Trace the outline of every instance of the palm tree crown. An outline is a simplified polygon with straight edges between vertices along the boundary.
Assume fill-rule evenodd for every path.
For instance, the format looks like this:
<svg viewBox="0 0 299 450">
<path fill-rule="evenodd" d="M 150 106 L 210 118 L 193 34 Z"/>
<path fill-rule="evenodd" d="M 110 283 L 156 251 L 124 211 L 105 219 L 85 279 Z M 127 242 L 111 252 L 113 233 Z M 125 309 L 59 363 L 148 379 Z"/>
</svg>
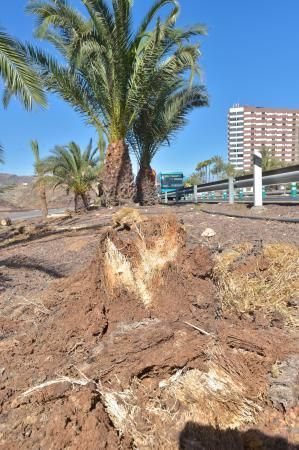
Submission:
<svg viewBox="0 0 299 450">
<path fill-rule="evenodd" d="M 153 98 L 151 103 L 139 116 L 133 128 L 134 134 L 133 146 L 140 165 L 149 165 L 162 144 L 168 144 L 175 136 L 187 123 L 187 114 L 193 109 L 197 107 L 206 106 L 208 102 L 207 96 L 205 90 L 202 86 L 187 86 L 181 81 L 178 82 L 163 89 Z"/>
<path fill-rule="evenodd" d="M 207 96 L 203 87 L 198 85 L 193 86 L 187 85 L 185 81 L 178 77 L 175 81 L 167 85 L 163 85 L 139 116 L 133 127 L 133 135 L 130 140 L 134 151 L 140 166 L 136 181 L 137 187 L 137 199 L 140 204 L 152 204 L 156 202 L 157 198 L 157 194 L 155 186 L 155 178 L 152 171 L 151 166 L 152 159 L 163 144 L 169 144 L 179 130 L 180 130 L 187 124 L 187 115 L 193 108 L 201 106 L 207 105 Z"/>
<path fill-rule="evenodd" d="M 179 11 L 178 0 L 156 0 L 134 33 L 132 15 L 132 0 L 113 0 L 111 8 L 106 0 L 81 0 L 89 16 L 86 18 L 68 5 L 66 0 L 31 1 L 28 10 L 37 17 L 37 36 L 51 42 L 62 55 L 67 64 L 61 66 L 55 59 L 36 49 L 29 48 L 30 57 L 37 65 L 48 89 L 59 94 L 87 119 L 87 121 L 105 132 L 109 143 L 105 160 L 104 183 L 106 194 L 114 202 L 120 196 L 129 197 L 133 195 L 133 179 L 131 165 L 125 140 L 129 131 L 160 85 L 173 76 L 173 71 L 177 73 L 182 72 L 188 67 L 193 67 L 192 77 L 195 71 L 194 62 L 199 54 L 198 45 L 189 43 L 183 47 L 182 43 L 203 33 L 203 27 L 195 27 L 185 30 L 174 29 L 174 24 Z M 149 32 L 149 28 L 152 21 L 162 8 L 168 5 L 173 7 L 163 23 L 158 17 L 153 31 Z"/>
<path fill-rule="evenodd" d="M 149 11 L 134 35 L 132 28 L 132 0 L 113 0 L 112 11 L 104 0 L 82 0 L 88 14 L 88 19 L 81 15 L 64 0 L 46 0 L 44 1 L 31 1 L 27 9 L 38 18 L 37 36 L 52 43 L 62 55 L 67 65 L 59 65 L 57 61 L 41 52 L 31 48 L 31 55 L 42 70 L 42 75 L 49 89 L 57 92 L 83 114 L 96 126 L 106 131 L 111 142 L 126 137 L 128 127 L 132 124 L 137 113 L 147 100 L 152 81 L 152 74 L 157 62 L 161 56 L 161 49 L 156 44 L 164 31 L 161 25 L 156 34 L 146 35 L 148 26 L 159 9 L 168 4 L 173 4 L 173 9 L 167 20 L 167 24 L 173 23 L 178 11 L 177 0 L 158 0 Z"/>
</svg>

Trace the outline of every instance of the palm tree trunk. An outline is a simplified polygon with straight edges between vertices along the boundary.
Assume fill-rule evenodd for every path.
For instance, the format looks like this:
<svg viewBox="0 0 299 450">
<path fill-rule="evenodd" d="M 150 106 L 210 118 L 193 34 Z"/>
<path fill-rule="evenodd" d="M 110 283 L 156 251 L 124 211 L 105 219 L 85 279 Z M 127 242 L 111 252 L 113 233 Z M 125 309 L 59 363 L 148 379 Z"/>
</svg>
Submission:
<svg viewBox="0 0 299 450">
<path fill-rule="evenodd" d="M 103 176 L 103 183 L 104 197 L 106 206 L 113 206 L 121 204 L 130 203 L 134 200 L 135 194 L 135 189 L 133 173 L 128 148 L 124 140 L 119 140 L 119 141 L 111 143 L 108 146 L 106 154 L 104 171 Z"/>
<path fill-rule="evenodd" d="M 89 204 L 88 199 L 85 193 L 82 193 L 81 196 L 85 210 L 88 210 Z"/>
<path fill-rule="evenodd" d="M 149 166 L 141 166 L 137 175 L 136 182 L 137 192 L 136 201 L 141 205 L 153 205 L 157 203 L 158 199 L 157 191 L 155 183 L 155 176 L 151 167 Z"/>
<path fill-rule="evenodd" d="M 46 194 L 46 190 L 44 186 L 43 185 L 40 189 L 40 201 L 42 214 L 43 220 L 46 220 L 48 215 L 48 208 Z"/>
<path fill-rule="evenodd" d="M 74 198 L 74 205 L 75 213 L 79 212 L 78 211 L 78 194 L 75 193 Z"/>
</svg>

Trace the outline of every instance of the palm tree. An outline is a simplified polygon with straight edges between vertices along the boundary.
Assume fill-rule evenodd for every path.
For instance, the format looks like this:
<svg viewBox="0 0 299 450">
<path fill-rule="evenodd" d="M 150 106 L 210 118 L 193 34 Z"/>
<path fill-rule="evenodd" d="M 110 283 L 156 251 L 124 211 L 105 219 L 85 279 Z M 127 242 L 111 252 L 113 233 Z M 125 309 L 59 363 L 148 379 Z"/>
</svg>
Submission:
<svg viewBox="0 0 299 450">
<path fill-rule="evenodd" d="M 196 171 L 201 172 L 203 169 L 205 172 L 205 181 L 206 183 L 210 181 L 210 167 L 212 163 L 212 160 L 205 160 L 197 164 L 196 169 Z"/>
<path fill-rule="evenodd" d="M 87 147 L 83 152 L 75 142 L 71 142 L 65 146 L 56 146 L 51 155 L 45 162 L 48 172 L 52 173 L 54 186 L 65 186 L 68 195 L 70 191 L 74 193 L 75 212 L 78 212 L 78 203 L 80 196 L 81 198 L 85 209 L 88 209 L 88 201 L 87 194 L 91 189 L 93 183 L 97 180 L 99 173 L 99 166 L 98 168 L 99 157 L 97 156 L 98 148 L 92 149 L 92 141 L 91 139 Z"/>
<path fill-rule="evenodd" d="M 215 155 L 215 156 L 211 158 L 211 164 L 213 164 L 213 166 L 211 172 L 214 176 L 215 174 L 218 180 L 219 178 L 223 173 L 225 168 L 225 164 L 223 159 L 221 156 L 217 155 Z"/>
<path fill-rule="evenodd" d="M 3 99 L 4 106 L 7 106 L 10 98 L 13 94 L 18 98 L 25 107 L 28 110 L 32 109 L 33 101 L 42 106 L 46 106 L 46 101 L 44 92 L 43 92 L 41 80 L 38 74 L 30 67 L 25 47 L 17 40 L 11 37 L 0 28 L 0 76 L 3 80 L 5 84 L 5 91 Z"/>
<path fill-rule="evenodd" d="M 185 187 L 189 187 L 202 184 L 202 176 L 199 171 L 195 171 L 186 179 L 185 184 L 184 182 Z"/>
<path fill-rule="evenodd" d="M 228 162 L 229 163 L 224 164 L 224 172 L 227 177 L 236 177 L 238 174 L 238 172 L 234 166 L 234 165 Z"/>
<path fill-rule="evenodd" d="M 3 164 L 4 162 L 4 150 L 2 145 L 0 143 L 0 164 Z"/>
<path fill-rule="evenodd" d="M 261 150 L 262 162 L 262 170 L 265 171 L 273 169 L 275 169 L 283 167 L 287 164 L 286 163 L 271 155 L 270 151 L 264 146 L 263 146 Z"/>
<path fill-rule="evenodd" d="M 207 177 L 209 183 L 211 180 L 211 171 L 212 159 L 209 159 L 205 161 L 207 170 Z"/>
<path fill-rule="evenodd" d="M 155 185 L 155 176 L 151 167 L 152 159 L 163 144 L 169 144 L 179 130 L 180 130 L 187 124 L 187 115 L 193 108 L 207 105 L 207 96 L 203 87 L 197 85 L 189 87 L 182 79 L 178 79 L 167 86 L 163 85 L 160 90 L 139 116 L 133 127 L 133 146 L 140 168 L 136 179 L 137 191 L 137 201 L 143 205 L 148 205 L 156 203 L 157 199 L 157 193 Z"/>
<path fill-rule="evenodd" d="M 31 1 L 29 11 L 38 17 L 37 35 L 53 44 L 66 61 L 66 65 L 61 65 L 53 58 L 40 51 L 30 48 L 29 52 L 32 59 L 37 65 L 48 89 L 57 93 L 87 118 L 88 122 L 101 129 L 106 133 L 108 140 L 103 180 L 107 205 L 116 204 L 133 198 L 135 193 L 133 175 L 126 138 L 136 119 L 158 87 L 177 66 L 190 65 L 190 59 L 194 52 L 198 52 L 197 46 L 191 43 L 184 50 L 180 46 L 180 42 L 198 34 L 198 29 L 194 27 L 188 30 L 175 30 L 173 25 L 177 16 L 179 8 L 177 0 L 156 0 L 134 33 L 132 25 L 132 0 L 114 0 L 110 9 L 107 0 L 82 0 L 88 14 L 87 19 L 67 4 L 66 0 Z M 154 32 L 148 33 L 149 26 L 163 6 L 172 5 L 171 11 L 163 24 L 158 18 Z"/>
<path fill-rule="evenodd" d="M 43 219 L 46 220 L 48 215 L 48 209 L 46 191 L 46 186 L 48 177 L 46 174 L 46 168 L 44 162 L 40 158 L 39 144 L 35 139 L 30 142 L 31 147 L 34 157 L 34 171 L 37 178 L 33 186 L 34 189 L 37 193 L 40 198 L 41 207 Z"/>
<path fill-rule="evenodd" d="M 207 182 L 206 171 L 206 162 L 204 161 L 200 162 L 196 165 L 195 171 L 199 173 L 202 179 L 206 182 Z"/>
</svg>

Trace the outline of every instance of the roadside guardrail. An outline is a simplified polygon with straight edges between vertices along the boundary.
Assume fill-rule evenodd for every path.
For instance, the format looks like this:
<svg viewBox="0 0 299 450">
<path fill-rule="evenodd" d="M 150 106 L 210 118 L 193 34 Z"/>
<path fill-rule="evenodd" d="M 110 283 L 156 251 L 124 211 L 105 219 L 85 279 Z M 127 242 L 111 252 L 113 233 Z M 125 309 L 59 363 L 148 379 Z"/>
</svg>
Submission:
<svg viewBox="0 0 299 450">
<path fill-rule="evenodd" d="M 289 198 L 292 200 L 299 200 L 296 182 L 299 182 L 299 165 L 290 166 L 278 169 L 266 171 L 262 173 L 261 164 L 261 156 L 256 152 L 256 156 L 253 174 L 234 178 L 230 178 L 203 184 L 191 187 L 174 190 L 161 195 L 161 200 L 166 203 L 170 200 L 180 201 L 183 197 L 191 199 L 196 203 L 200 200 L 213 200 L 213 192 L 215 199 L 226 200 L 230 203 L 234 203 L 236 199 L 243 200 L 253 195 L 254 205 L 261 208 L 266 197 L 270 193 L 266 193 L 265 187 L 286 184 L 291 184 L 290 194 Z M 279 197 L 285 196 L 285 191 L 277 191 L 271 195 L 274 203 L 279 203 Z M 242 188 L 253 187 L 253 194 L 242 192 Z"/>
</svg>

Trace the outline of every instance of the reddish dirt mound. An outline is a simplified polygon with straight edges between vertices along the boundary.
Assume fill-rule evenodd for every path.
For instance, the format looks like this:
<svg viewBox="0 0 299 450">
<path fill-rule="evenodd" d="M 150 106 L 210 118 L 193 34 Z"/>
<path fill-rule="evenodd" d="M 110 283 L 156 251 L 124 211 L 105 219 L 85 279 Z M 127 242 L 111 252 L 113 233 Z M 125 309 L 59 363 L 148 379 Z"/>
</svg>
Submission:
<svg viewBox="0 0 299 450">
<path fill-rule="evenodd" d="M 288 330 L 271 327 L 258 327 L 253 322 L 240 320 L 238 315 L 220 319 L 219 303 L 212 278 L 213 258 L 209 250 L 201 245 L 189 249 L 185 228 L 172 216 L 148 218 L 121 231 L 110 230 L 101 237 L 97 253 L 88 268 L 67 279 L 55 281 L 50 290 L 43 293 L 39 309 L 29 322 L 28 316 L 7 317 L 2 321 L 0 347 L 2 351 L 0 397 L 1 416 L 0 443 L 4 449 L 43 449 L 156 448 L 263 449 L 288 448 L 286 441 L 277 442 L 260 432 L 246 431 L 259 425 L 262 431 L 273 430 L 267 419 L 273 412 L 269 395 L 273 366 L 279 361 L 287 361 L 289 356 L 295 354 L 294 336 Z M 293 402 L 287 416 L 277 410 L 276 420 L 293 422 Z M 295 441 L 287 428 L 284 436 Z M 230 426 L 239 431 L 229 431 Z"/>
</svg>

